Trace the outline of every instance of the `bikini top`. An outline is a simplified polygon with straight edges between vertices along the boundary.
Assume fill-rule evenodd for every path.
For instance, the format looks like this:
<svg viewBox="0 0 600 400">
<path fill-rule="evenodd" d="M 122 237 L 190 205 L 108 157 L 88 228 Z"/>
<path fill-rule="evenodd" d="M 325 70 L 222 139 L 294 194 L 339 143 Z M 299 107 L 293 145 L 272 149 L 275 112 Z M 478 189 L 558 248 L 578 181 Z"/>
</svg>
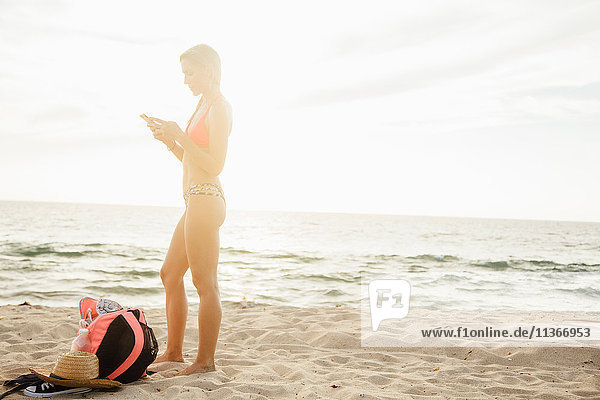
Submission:
<svg viewBox="0 0 600 400">
<path fill-rule="evenodd" d="M 205 118 L 212 105 L 216 100 L 222 96 L 222 94 L 220 94 L 211 102 L 206 111 L 188 133 L 189 128 L 194 116 L 190 120 L 186 128 L 186 134 L 201 148 L 209 148 L 209 135 L 205 123 Z"/>
</svg>

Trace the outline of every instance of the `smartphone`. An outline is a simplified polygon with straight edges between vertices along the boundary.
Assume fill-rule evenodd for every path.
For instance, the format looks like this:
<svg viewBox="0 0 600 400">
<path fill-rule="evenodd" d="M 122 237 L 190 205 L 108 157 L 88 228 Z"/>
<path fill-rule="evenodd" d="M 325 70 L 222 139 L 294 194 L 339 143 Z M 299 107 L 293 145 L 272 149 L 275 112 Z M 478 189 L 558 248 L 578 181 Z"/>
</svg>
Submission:
<svg viewBox="0 0 600 400">
<path fill-rule="evenodd" d="M 154 125 L 158 125 L 157 123 L 152 120 L 145 114 L 141 114 L 140 117 L 142 118 L 147 122 Z"/>
</svg>

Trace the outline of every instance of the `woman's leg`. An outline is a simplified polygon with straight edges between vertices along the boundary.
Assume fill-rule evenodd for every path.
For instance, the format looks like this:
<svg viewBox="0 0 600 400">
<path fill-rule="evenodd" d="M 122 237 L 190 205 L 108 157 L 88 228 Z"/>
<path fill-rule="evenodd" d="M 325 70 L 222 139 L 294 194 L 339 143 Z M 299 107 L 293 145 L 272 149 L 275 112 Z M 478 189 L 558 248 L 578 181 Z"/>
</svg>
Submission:
<svg viewBox="0 0 600 400">
<path fill-rule="evenodd" d="M 165 288 L 166 300 L 166 309 L 168 334 L 166 351 L 156 359 L 154 363 L 169 361 L 184 362 L 182 349 L 187 319 L 188 305 L 184 285 L 183 278 L 188 268 L 188 261 L 185 247 L 184 232 L 186 213 L 184 213 L 176 227 L 162 268 L 160 274 L 161 279 Z"/>
<path fill-rule="evenodd" d="M 191 195 L 188 201 L 188 208 L 185 223 L 185 246 L 193 281 L 199 296 L 199 312 L 198 319 L 199 341 L 197 358 L 191 366 L 180 372 L 180 375 L 187 375 L 193 373 L 214 370 L 214 355 L 218 338 L 222 314 L 217 277 L 217 268 L 220 248 L 219 233 L 219 228 L 224 222 L 226 210 L 223 199 L 217 197 L 205 195 Z"/>
</svg>

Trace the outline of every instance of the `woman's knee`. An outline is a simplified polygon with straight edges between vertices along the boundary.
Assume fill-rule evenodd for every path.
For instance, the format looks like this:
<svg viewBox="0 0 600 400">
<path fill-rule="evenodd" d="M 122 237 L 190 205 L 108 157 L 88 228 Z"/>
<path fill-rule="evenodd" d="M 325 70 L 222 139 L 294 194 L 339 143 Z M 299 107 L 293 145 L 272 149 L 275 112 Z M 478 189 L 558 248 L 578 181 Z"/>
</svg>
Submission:
<svg viewBox="0 0 600 400">
<path fill-rule="evenodd" d="M 193 277 L 192 280 L 198 294 L 203 295 L 214 293 L 218 294 L 219 291 L 217 279 L 208 277 Z"/>
<path fill-rule="evenodd" d="M 176 287 L 183 284 L 183 280 L 184 274 L 178 273 L 177 269 L 171 268 L 168 264 L 164 264 L 160 271 L 160 277 L 164 287 L 169 288 Z"/>
</svg>

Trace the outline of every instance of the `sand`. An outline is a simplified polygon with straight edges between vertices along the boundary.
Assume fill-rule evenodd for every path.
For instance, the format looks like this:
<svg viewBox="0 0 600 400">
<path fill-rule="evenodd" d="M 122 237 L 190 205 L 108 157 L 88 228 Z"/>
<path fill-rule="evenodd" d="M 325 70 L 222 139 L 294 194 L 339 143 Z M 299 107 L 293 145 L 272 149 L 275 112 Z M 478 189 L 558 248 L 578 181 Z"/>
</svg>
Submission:
<svg viewBox="0 0 600 400">
<path fill-rule="evenodd" d="M 150 369 L 159 371 L 154 375 L 123 386 L 116 392 L 94 391 L 77 397 L 92 399 L 141 399 L 156 398 L 179 399 L 498 399 L 557 399 L 600 398 L 600 349 L 588 347 L 435 347 L 393 348 L 361 347 L 360 309 L 345 306 L 337 307 L 300 308 L 283 306 L 243 308 L 231 305 L 225 307 L 216 357 L 216 371 L 184 377 L 172 377 L 194 359 L 197 343 L 196 310 L 191 306 L 184 350 L 187 363 L 164 363 Z M 0 305 L 0 379 L 4 381 L 28 373 L 28 367 L 52 368 L 59 354 L 67 351 L 78 327 L 78 313 L 76 308 Z M 163 352 L 166 341 L 166 318 L 162 309 L 144 310 L 149 323 L 154 330 Z M 25 398 L 20 394 L 11 394 L 8 398 Z M 59 398 L 78 398 L 72 394 Z"/>
</svg>

